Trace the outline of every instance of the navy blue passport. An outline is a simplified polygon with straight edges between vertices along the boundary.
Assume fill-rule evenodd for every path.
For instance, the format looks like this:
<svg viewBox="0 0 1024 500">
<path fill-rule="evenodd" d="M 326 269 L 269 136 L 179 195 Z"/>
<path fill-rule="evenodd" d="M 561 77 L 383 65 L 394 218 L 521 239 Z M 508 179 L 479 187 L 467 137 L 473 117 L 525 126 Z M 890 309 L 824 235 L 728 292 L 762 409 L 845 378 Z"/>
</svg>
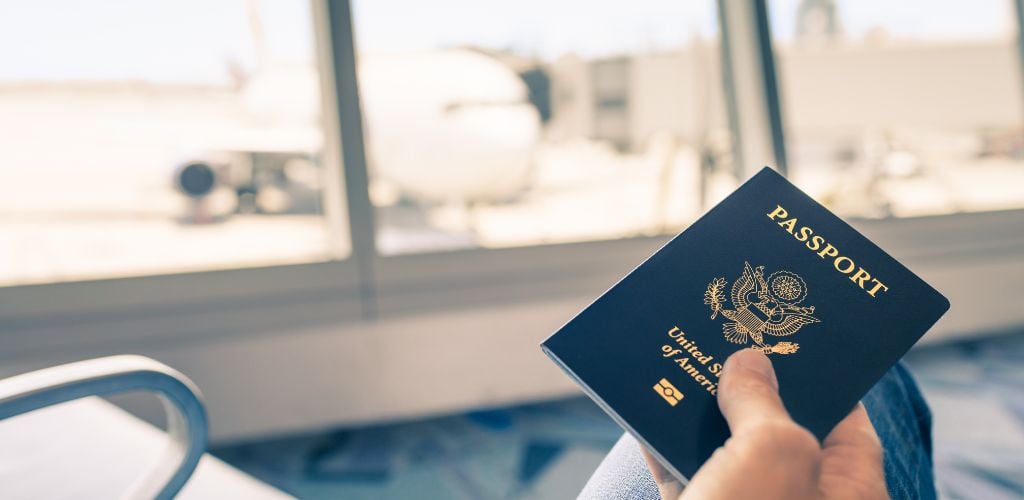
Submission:
<svg viewBox="0 0 1024 500">
<path fill-rule="evenodd" d="M 541 344 L 543 350 L 573 378 L 617 422 L 651 450 L 676 475 L 685 482 L 730 435 L 715 401 L 722 364 L 731 353 L 744 348 L 758 349 L 770 356 L 778 377 L 782 399 L 794 420 L 823 439 L 900 357 L 937 321 L 950 305 L 942 295 L 854 229 L 769 168 L 765 168 L 667 244 Z"/>
</svg>

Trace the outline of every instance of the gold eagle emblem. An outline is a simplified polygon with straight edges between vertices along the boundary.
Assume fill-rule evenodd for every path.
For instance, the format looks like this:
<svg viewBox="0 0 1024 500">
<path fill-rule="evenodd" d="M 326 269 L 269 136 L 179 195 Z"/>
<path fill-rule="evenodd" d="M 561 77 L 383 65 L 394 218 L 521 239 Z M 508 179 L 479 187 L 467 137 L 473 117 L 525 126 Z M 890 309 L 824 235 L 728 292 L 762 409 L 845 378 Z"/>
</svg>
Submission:
<svg viewBox="0 0 1024 500">
<path fill-rule="evenodd" d="M 727 282 L 724 277 L 713 279 L 706 289 L 704 303 L 712 308 L 711 320 L 720 314 L 731 321 L 723 324 L 723 333 L 726 341 L 743 345 L 752 340 L 752 347 L 765 353 L 792 354 L 798 350 L 799 344 L 792 342 L 779 342 L 771 345 L 765 341 L 765 335 L 783 337 L 792 335 L 806 325 L 821 322 L 813 315 L 815 307 L 798 306 L 806 297 L 808 290 L 806 283 L 800 276 L 789 271 L 777 271 L 765 279 L 763 266 L 752 267 L 745 261 L 742 275 L 732 285 L 730 294 L 733 310 L 723 308 L 726 298 L 724 292 Z"/>
</svg>

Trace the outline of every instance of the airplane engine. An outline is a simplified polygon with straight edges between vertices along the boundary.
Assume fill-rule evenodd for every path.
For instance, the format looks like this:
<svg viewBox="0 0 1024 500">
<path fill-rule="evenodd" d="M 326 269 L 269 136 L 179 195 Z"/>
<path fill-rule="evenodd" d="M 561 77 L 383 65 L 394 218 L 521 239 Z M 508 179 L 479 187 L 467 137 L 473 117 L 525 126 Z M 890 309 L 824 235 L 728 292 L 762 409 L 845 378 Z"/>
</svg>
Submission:
<svg viewBox="0 0 1024 500">
<path fill-rule="evenodd" d="M 197 199 L 205 197 L 212 193 L 217 183 L 217 174 L 213 166 L 206 162 L 200 161 L 191 161 L 181 165 L 175 170 L 174 179 L 177 188 L 185 195 L 190 198 Z"/>
<path fill-rule="evenodd" d="M 185 200 L 184 211 L 181 221 L 186 223 L 203 224 L 219 220 L 235 212 L 238 207 L 238 197 L 232 185 L 228 170 L 229 164 L 216 153 L 185 156 L 183 161 L 176 162 L 171 178 L 175 190 L 181 194 Z"/>
</svg>

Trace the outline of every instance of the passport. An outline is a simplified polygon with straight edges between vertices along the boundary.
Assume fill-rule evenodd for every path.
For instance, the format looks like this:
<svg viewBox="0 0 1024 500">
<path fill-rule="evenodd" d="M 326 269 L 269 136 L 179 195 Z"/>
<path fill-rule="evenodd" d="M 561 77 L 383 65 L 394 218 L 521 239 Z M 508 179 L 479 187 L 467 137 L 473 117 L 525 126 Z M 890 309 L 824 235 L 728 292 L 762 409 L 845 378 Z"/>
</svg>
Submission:
<svg viewBox="0 0 1024 500">
<path fill-rule="evenodd" d="M 726 357 L 740 349 L 755 348 L 769 355 L 777 374 L 781 397 L 792 418 L 822 440 L 901 356 L 948 310 L 948 300 L 892 257 L 767 166 L 631 272 L 541 344 L 542 350 L 567 372 L 598 405 L 653 453 L 666 467 L 685 483 L 730 435 L 716 402 L 718 382 Z"/>
</svg>

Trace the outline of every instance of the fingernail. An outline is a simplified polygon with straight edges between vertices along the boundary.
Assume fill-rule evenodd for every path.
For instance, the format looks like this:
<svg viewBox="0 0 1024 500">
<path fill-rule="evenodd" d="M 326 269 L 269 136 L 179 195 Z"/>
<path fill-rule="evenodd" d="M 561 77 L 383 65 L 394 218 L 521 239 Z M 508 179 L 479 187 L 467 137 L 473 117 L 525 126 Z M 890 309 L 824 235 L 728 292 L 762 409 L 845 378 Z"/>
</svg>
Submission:
<svg viewBox="0 0 1024 500">
<path fill-rule="evenodd" d="M 778 384 L 772 363 L 766 355 L 754 349 L 742 349 L 729 357 L 724 368 L 725 372 L 738 369 L 749 370 L 769 381 L 773 386 L 777 388 Z"/>
</svg>

